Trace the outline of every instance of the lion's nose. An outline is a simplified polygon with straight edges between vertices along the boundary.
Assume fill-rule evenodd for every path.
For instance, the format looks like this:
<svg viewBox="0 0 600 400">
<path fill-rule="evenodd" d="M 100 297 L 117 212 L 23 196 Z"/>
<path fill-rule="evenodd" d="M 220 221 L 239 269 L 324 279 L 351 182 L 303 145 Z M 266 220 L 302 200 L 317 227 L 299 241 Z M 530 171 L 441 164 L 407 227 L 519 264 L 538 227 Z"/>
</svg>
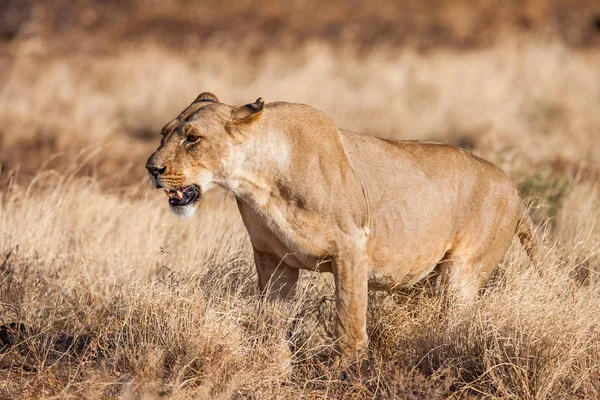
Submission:
<svg viewBox="0 0 600 400">
<path fill-rule="evenodd" d="M 163 174 L 166 170 L 166 168 L 165 166 L 161 167 L 157 167 L 149 165 L 146 165 L 146 167 L 150 174 L 156 177 L 159 175 Z"/>
</svg>

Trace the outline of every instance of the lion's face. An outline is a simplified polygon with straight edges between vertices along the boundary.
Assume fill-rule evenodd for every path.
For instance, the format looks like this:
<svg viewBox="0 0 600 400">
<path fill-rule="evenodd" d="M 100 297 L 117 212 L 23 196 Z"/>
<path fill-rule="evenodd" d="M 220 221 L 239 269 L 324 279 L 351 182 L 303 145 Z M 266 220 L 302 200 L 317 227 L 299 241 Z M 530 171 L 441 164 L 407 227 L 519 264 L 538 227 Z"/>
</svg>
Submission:
<svg viewBox="0 0 600 400">
<path fill-rule="evenodd" d="M 237 118 L 241 109 L 249 106 L 234 108 L 218 102 L 216 96 L 208 93 L 203 93 L 175 119 L 166 124 L 161 131 L 162 137 L 160 146 L 150 157 L 146 165 L 152 182 L 155 187 L 164 189 L 172 211 L 176 214 L 186 216 L 192 215 L 202 195 L 217 183 L 227 179 L 227 163 L 236 147 L 244 137 L 240 130 L 242 119 Z"/>
</svg>

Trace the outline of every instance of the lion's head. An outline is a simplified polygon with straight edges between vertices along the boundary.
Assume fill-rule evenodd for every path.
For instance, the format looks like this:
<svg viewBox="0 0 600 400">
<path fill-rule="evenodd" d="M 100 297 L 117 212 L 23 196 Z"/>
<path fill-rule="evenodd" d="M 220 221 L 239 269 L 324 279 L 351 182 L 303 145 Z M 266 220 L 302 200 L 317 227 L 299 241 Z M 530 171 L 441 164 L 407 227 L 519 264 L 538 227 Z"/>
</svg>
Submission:
<svg viewBox="0 0 600 400">
<path fill-rule="evenodd" d="M 213 93 L 203 93 L 176 118 L 165 125 L 161 132 L 162 138 L 160 146 L 149 158 L 146 165 L 151 180 L 156 188 L 163 188 L 169 197 L 169 205 L 175 214 L 186 216 L 192 215 L 201 196 L 216 184 L 223 182 L 227 179 L 231 165 L 230 161 L 236 156 L 236 149 L 245 139 L 247 131 L 261 114 L 264 108 L 264 102 L 260 98 L 254 103 L 235 108 L 219 102 L 218 98 Z"/>
</svg>

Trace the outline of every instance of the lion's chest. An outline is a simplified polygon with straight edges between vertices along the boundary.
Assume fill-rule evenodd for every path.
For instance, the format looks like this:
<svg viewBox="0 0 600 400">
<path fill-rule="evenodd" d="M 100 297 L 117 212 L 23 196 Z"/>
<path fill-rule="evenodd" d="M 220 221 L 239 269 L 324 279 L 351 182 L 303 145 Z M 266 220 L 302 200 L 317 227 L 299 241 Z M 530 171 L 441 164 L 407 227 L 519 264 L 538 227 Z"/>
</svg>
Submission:
<svg viewBox="0 0 600 400">
<path fill-rule="evenodd" d="M 330 263 L 327 258 L 328 250 L 328 242 L 325 234 L 316 229 L 309 224 L 298 221 L 290 221 L 289 215 L 280 215 L 276 209 L 267 215 L 258 212 L 245 203 L 238 201 L 238 205 L 242 219 L 250 237 L 253 247 L 257 250 L 275 254 L 285 260 L 286 264 L 295 268 L 313 270 L 324 272 L 331 272 Z"/>
</svg>

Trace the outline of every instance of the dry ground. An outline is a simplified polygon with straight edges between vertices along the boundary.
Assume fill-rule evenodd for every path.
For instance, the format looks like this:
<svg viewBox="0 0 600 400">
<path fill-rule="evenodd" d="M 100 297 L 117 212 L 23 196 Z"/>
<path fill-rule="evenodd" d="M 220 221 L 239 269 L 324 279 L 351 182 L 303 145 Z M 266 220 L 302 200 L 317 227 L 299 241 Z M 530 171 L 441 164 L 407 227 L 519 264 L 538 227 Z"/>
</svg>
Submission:
<svg viewBox="0 0 600 400">
<path fill-rule="evenodd" d="M 398 47 L 400 39 L 376 45 L 305 36 L 290 49 L 256 50 L 207 39 L 192 50 L 147 39 L 125 40 L 107 51 L 99 45 L 87 50 L 62 48 L 44 35 L 23 33 L 13 42 L 1 44 L 0 84 L 0 326 L 0 398 L 329 398 L 597 398 L 600 394 L 600 51 L 589 40 L 573 45 L 562 38 L 510 35 L 489 45 L 466 48 L 458 41 L 422 52 L 411 46 Z M 151 188 L 142 165 L 156 146 L 160 127 L 206 89 L 230 104 L 241 104 L 262 96 L 267 101 L 285 100 L 307 103 L 324 111 L 343 127 L 373 135 L 406 139 L 435 139 L 467 147 L 501 166 L 519 185 L 546 245 L 534 269 L 516 242 L 481 298 L 473 305 L 442 313 L 436 300 L 417 288 L 412 294 L 373 294 L 369 310 L 369 368 L 364 374 L 344 379 L 326 369 L 326 353 L 331 343 L 332 296 L 328 278 L 304 273 L 299 297 L 288 304 L 269 304 L 258 296 L 249 245 L 231 195 L 217 190 L 206 198 L 194 220 L 181 220 L 169 214 L 164 196 Z"/>
</svg>

